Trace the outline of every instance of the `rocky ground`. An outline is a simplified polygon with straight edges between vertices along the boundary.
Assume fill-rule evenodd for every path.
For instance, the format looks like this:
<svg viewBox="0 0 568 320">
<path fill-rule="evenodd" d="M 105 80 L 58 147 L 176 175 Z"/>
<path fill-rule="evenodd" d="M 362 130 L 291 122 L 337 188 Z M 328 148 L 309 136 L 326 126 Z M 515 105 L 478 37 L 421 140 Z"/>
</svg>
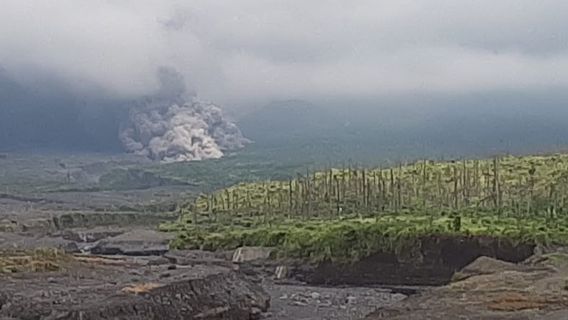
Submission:
<svg viewBox="0 0 568 320">
<path fill-rule="evenodd" d="M 43 266 L 38 270 L 26 268 L 12 270 L 8 268 L 0 273 L 0 285 L 3 289 L 0 301 L 0 315 L 8 319 L 74 319 L 75 315 L 82 314 L 83 319 L 105 319 L 96 310 L 107 310 L 106 316 L 116 316 L 120 319 L 146 319 L 131 311 L 119 311 L 125 308 L 130 310 L 126 303 L 133 303 L 135 309 L 162 310 L 146 300 L 154 300 L 153 291 L 165 290 L 174 296 L 186 295 L 184 285 L 194 288 L 194 281 L 206 279 L 210 283 L 211 276 L 220 275 L 217 279 L 221 287 L 234 286 L 233 296 L 226 296 L 218 302 L 224 307 L 233 299 L 248 301 L 248 291 L 254 292 L 257 298 L 238 307 L 257 317 L 280 320 L 295 319 L 360 319 L 380 306 L 385 306 L 403 300 L 405 296 L 387 289 L 358 287 L 313 287 L 287 279 L 275 279 L 275 265 L 258 263 L 268 256 L 269 251 L 261 248 L 244 248 L 235 252 L 223 252 L 183 251 L 169 250 L 168 243 L 172 235 L 155 231 L 152 226 L 96 226 L 37 232 L 10 231 L 0 232 L 0 252 L 8 256 L 14 252 L 33 252 L 38 248 L 58 248 L 68 252 L 61 261 L 51 259 L 47 262 L 33 258 L 17 258 L 25 264 Z M 196 304 L 209 310 L 220 307 L 205 304 L 198 294 Z M 145 298 L 141 300 L 136 290 L 147 290 Z M 259 306 L 259 299 L 271 302 L 266 308 Z M 219 287 L 204 288 L 211 294 L 220 295 L 214 292 Z M 117 301 L 126 301 L 117 307 Z M 17 223 L 30 224 L 24 220 Z"/>
<path fill-rule="evenodd" d="M 152 227 L 131 226 L 117 227 L 100 226 L 91 228 L 73 228 L 38 234 L 27 232 L 0 232 L 0 249 L 4 258 L 12 252 L 32 252 L 39 247 L 61 248 L 68 253 L 46 261 L 32 257 L 17 257 L 14 261 L 24 268 L 12 268 L 1 264 L 13 260 L 0 259 L 0 319 L 151 319 L 157 313 L 166 313 L 174 319 L 190 316 L 205 319 L 250 319 L 258 318 L 280 320 L 291 319 L 399 319 L 435 320 L 450 319 L 522 319 L 553 320 L 568 319 L 568 255 L 560 248 L 543 250 L 522 263 L 515 264 L 484 257 L 479 258 L 454 275 L 452 282 L 448 285 L 434 288 L 378 287 L 340 287 L 310 286 L 285 277 L 278 279 L 275 264 L 257 262 L 267 257 L 269 249 L 244 248 L 235 252 L 174 251 L 168 248 L 169 235 L 158 232 Z M 228 313 L 238 317 L 229 318 Z"/>
<path fill-rule="evenodd" d="M 251 319 L 255 318 L 278 319 L 360 319 L 378 306 L 385 306 L 399 301 L 406 296 L 385 289 L 373 288 L 335 288 L 311 287 L 296 283 L 280 283 L 260 273 L 240 271 L 226 255 L 195 251 L 177 251 L 161 255 L 101 255 L 85 254 L 63 255 L 57 260 L 48 260 L 53 264 L 46 264 L 46 270 L 15 269 L 11 272 L 0 273 L 0 285 L 3 289 L 0 298 L 0 319 L 112 319 L 155 319 L 156 314 L 167 313 L 169 317 L 158 317 L 162 319 L 180 319 L 184 318 L 207 319 Z M 43 262 L 41 258 L 33 257 L 26 263 L 37 264 Z M 243 315 L 235 318 L 229 317 L 229 313 Z"/>
<path fill-rule="evenodd" d="M 449 285 L 429 290 L 417 295 L 412 296 L 398 304 L 380 308 L 366 319 L 373 320 L 383 319 L 396 320 L 410 319 L 423 320 L 437 320 L 456 319 L 479 320 L 559 320 L 568 319 L 568 254 L 557 252 L 534 256 L 520 264 L 512 264 L 484 257 L 479 258 L 456 275 L 454 281 Z"/>
<path fill-rule="evenodd" d="M 245 280 L 225 276 L 234 273 L 235 266 L 232 262 L 232 252 L 216 254 L 204 252 L 171 252 L 167 246 L 171 236 L 155 231 L 158 223 L 175 217 L 154 213 L 151 209 L 158 205 L 168 207 L 196 192 L 193 185 L 179 186 L 172 185 L 126 190 L 102 191 L 95 188 L 101 176 L 113 168 L 128 167 L 142 160 L 123 156 L 91 155 L 49 155 L 9 154 L 0 162 L 0 252 L 31 252 L 38 248 L 59 248 L 73 258 L 62 263 L 54 261 L 38 261 L 34 258 L 17 258 L 30 267 L 18 268 L 17 273 L 0 272 L 1 316 L 19 319 L 72 319 L 74 314 L 67 315 L 62 311 L 80 304 L 85 309 L 74 309 L 84 317 L 93 310 L 109 304 L 112 308 L 116 296 L 123 300 L 134 294 L 125 288 L 136 288 L 150 291 L 161 290 L 152 286 L 172 288 L 214 275 L 222 274 L 220 282 L 239 283 L 238 288 L 256 285 L 254 292 L 270 298 L 270 306 L 267 310 L 261 309 L 262 317 L 273 319 L 358 319 L 375 309 L 376 305 L 386 305 L 398 301 L 405 296 L 387 290 L 359 287 L 309 287 L 301 283 L 279 282 L 273 280 L 273 270 L 236 271 L 237 275 L 245 274 Z M 236 289 L 236 297 L 246 297 L 246 293 Z M 252 311 L 246 303 L 244 310 Z M 225 306 L 229 297 L 225 296 Z"/>
<path fill-rule="evenodd" d="M 266 257 L 269 250 L 262 248 L 243 248 L 237 252 L 169 251 L 166 244 L 169 236 L 150 229 L 110 229 L 105 233 L 101 227 L 92 230 L 94 235 L 83 229 L 72 230 L 41 238 L 51 240 L 51 244 L 86 239 L 93 242 L 79 243 L 78 248 L 88 243 L 84 253 L 65 254 L 42 264 L 41 257 L 17 258 L 21 265 L 37 266 L 38 270 L 0 268 L 0 319 L 155 319 L 156 314 L 168 314 L 163 319 L 178 319 L 190 317 L 198 319 L 273 319 L 277 320 L 300 319 L 397 319 L 437 320 L 454 319 L 553 320 L 568 319 L 568 254 L 562 248 L 546 249 L 521 263 L 515 264 L 486 257 L 479 258 L 455 274 L 451 283 L 445 286 L 428 288 L 387 287 L 333 287 L 311 286 L 286 278 L 278 278 L 272 263 L 258 262 Z M 18 233 L 2 233 L 0 238 L 10 235 L 11 246 L 2 241 L 4 256 L 10 252 L 29 252 L 32 244 L 47 244 Z M 23 243 L 29 246 L 23 251 L 13 249 Z M 89 249 L 100 250 L 101 254 L 90 253 Z"/>
<path fill-rule="evenodd" d="M 524 262 L 514 264 L 483 257 L 478 259 L 453 276 L 451 284 L 432 288 L 368 286 L 361 282 L 356 286 L 312 286 L 284 276 L 276 270 L 278 264 L 257 262 L 266 259 L 268 250 L 245 248 L 237 252 L 171 251 L 167 245 L 172 236 L 155 231 L 157 223 L 176 217 L 144 211 L 158 203 L 172 204 L 192 191 L 190 186 L 155 187 L 141 190 L 105 191 L 88 191 L 91 182 L 96 180 L 105 169 L 88 158 L 34 158 L 9 156 L 0 167 L 0 320 L 29 319 L 37 320 L 72 319 L 272 319 L 276 320 L 307 319 L 383 319 L 444 320 L 448 319 L 483 320 L 559 320 L 568 319 L 568 255 L 560 248 L 541 250 Z M 378 272 L 381 257 L 369 260 L 359 269 L 348 266 L 314 269 L 327 280 L 333 272 L 342 280 L 354 280 L 353 275 L 372 276 Z M 65 180 L 71 178 L 82 191 L 69 190 Z M 110 160 L 113 165 L 128 165 L 130 160 Z M 58 251 L 38 251 L 37 248 L 58 248 Z M 405 272 L 397 266 L 390 275 Z M 429 272 L 440 275 L 442 271 L 432 268 Z M 41 187 L 32 187 L 38 179 L 42 181 Z M 441 278 L 446 283 L 450 273 Z"/>
<path fill-rule="evenodd" d="M 167 264 L 156 264 L 154 259 L 110 258 L 89 256 L 77 257 L 61 262 L 61 270 L 52 272 L 20 273 L 5 275 L 0 278 L 2 293 L 0 317 L 16 319 L 80 319 L 84 320 L 107 319 L 225 319 L 246 320 L 260 317 L 261 313 L 267 311 L 270 299 L 266 292 L 259 285 L 248 279 L 243 275 L 226 268 L 202 265 L 183 267 Z"/>
<path fill-rule="evenodd" d="M 404 299 L 406 296 L 387 289 L 356 287 L 348 288 L 316 287 L 297 285 L 286 285 L 264 284 L 264 288 L 270 293 L 271 299 L 271 307 L 267 315 L 272 319 L 279 320 L 297 319 L 302 320 L 337 319 L 361 319 L 373 311 L 379 306 L 383 306 L 392 305 Z"/>
</svg>

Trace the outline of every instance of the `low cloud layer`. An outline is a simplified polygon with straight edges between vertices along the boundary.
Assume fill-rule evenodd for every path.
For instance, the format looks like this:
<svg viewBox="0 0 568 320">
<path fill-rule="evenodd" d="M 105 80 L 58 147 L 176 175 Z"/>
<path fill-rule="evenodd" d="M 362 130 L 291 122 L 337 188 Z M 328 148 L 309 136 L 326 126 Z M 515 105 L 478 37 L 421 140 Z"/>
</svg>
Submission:
<svg viewBox="0 0 568 320">
<path fill-rule="evenodd" d="M 230 108 L 261 104 L 274 100 L 297 98 L 315 101 L 331 97 L 345 99 L 353 98 L 379 99 L 384 96 L 416 94 L 446 95 L 501 91 L 536 91 L 546 88 L 568 88 L 568 2 L 560 0 L 504 0 L 500 1 L 388 0 L 336 1 L 328 0 L 306 1 L 299 0 L 283 1 L 269 0 L 218 1 L 213 0 L 175 1 L 132 0 L 114 1 L 60 0 L 56 1 L 4 0 L 0 12 L 0 65 L 16 82 L 30 86 L 52 78 L 68 87 L 70 91 L 80 94 L 95 92 L 122 99 L 127 99 L 155 93 L 161 87 L 155 75 L 160 66 L 170 67 L 182 73 L 191 89 L 201 98 L 219 103 Z"/>
</svg>

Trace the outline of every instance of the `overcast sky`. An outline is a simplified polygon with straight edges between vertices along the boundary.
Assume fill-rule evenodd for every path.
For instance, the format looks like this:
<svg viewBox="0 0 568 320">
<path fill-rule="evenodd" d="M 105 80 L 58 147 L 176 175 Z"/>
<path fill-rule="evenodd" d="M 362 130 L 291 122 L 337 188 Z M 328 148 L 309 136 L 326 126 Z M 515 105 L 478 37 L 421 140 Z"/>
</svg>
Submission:
<svg viewBox="0 0 568 320">
<path fill-rule="evenodd" d="M 148 0 L 3 0 L 0 9 L 0 65 L 11 78 L 28 85 L 47 80 L 60 82 L 70 90 L 81 93 L 96 90 L 112 96 L 127 98 L 150 94 L 157 89 L 156 70 L 162 66 L 173 67 L 184 75 L 190 87 L 199 97 L 231 107 L 266 103 L 273 100 L 290 99 L 318 100 L 323 97 L 380 99 L 386 95 L 430 94 L 445 95 L 514 90 L 529 91 L 551 88 L 568 89 L 568 1 L 562 0 L 360 0 L 356 1 L 294 0 L 279 1 L 271 0 L 192 0 L 188 1 Z"/>
</svg>

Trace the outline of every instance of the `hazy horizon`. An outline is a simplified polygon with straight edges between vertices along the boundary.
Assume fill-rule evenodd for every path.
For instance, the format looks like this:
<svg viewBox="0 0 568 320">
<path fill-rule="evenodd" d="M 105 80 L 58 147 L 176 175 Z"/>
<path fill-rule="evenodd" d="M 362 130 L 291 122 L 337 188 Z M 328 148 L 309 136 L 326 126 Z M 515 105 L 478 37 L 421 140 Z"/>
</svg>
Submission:
<svg viewBox="0 0 568 320">
<path fill-rule="evenodd" d="M 164 94 L 164 85 L 158 71 L 166 68 L 180 75 L 186 95 L 221 105 L 229 118 L 253 125 L 255 114 L 284 100 L 314 106 L 325 120 L 326 114 L 355 123 L 363 130 L 382 130 L 386 136 L 406 139 L 409 145 L 422 143 L 419 138 L 428 135 L 431 144 L 459 144 L 465 134 L 474 139 L 499 138 L 512 145 L 543 146 L 565 144 L 562 128 L 568 125 L 566 108 L 568 80 L 568 44 L 565 31 L 568 27 L 568 3 L 561 1 L 464 1 L 457 4 L 444 1 L 360 1 L 355 4 L 338 1 L 271 1 L 249 0 L 237 3 L 228 1 L 105 1 L 97 2 L 64 0 L 53 3 L 28 0 L 7 0 L 0 13 L 0 150 L 43 147 L 93 151 L 121 151 L 118 131 L 128 115 L 128 109 L 138 101 Z"/>
</svg>

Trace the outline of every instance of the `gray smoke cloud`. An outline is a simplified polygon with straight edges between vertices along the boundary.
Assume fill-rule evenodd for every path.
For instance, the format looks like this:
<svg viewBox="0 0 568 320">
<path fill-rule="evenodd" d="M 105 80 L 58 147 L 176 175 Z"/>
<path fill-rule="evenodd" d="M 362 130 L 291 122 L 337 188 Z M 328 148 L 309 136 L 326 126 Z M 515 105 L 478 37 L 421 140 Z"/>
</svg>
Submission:
<svg viewBox="0 0 568 320">
<path fill-rule="evenodd" d="M 244 147 L 248 140 L 244 138 L 238 127 L 224 117 L 221 108 L 211 103 L 203 102 L 195 99 L 184 103 L 174 103 L 170 105 L 162 103 L 149 103 L 143 107 L 136 107 L 131 110 L 128 124 L 120 131 L 120 139 L 127 151 L 140 155 L 146 156 L 152 159 L 166 162 L 189 161 L 219 158 L 223 156 L 225 151 L 234 150 Z"/>
<path fill-rule="evenodd" d="M 215 104 L 198 100 L 193 93 L 187 92 L 183 76 L 173 69 L 163 67 L 158 70 L 158 78 L 162 87 L 156 95 L 131 108 L 128 120 L 121 128 L 119 138 L 126 151 L 165 162 L 189 161 L 220 158 L 225 152 L 242 148 L 249 142 L 234 123 L 225 118 L 221 108 Z"/>
</svg>

